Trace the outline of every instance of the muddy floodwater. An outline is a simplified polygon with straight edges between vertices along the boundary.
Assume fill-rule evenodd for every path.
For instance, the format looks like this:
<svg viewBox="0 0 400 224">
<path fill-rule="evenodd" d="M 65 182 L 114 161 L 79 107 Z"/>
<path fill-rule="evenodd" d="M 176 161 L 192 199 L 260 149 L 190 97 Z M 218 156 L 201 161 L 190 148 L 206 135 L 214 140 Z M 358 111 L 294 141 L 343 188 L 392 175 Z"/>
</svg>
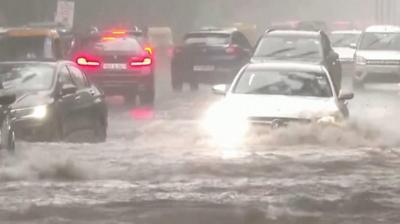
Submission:
<svg viewBox="0 0 400 224">
<path fill-rule="evenodd" d="M 109 99 L 110 109 L 109 140 L 105 143 L 96 145 L 64 143 L 18 143 L 18 152 L 13 157 L 2 152 L 0 160 L 0 223 L 41 223 L 66 223 L 83 224 L 120 223 L 189 224 L 212 223 L 357 223 L 400 223 L 400 121 L 399 117 L 400 107 L 399 95 L 400 89 L 397 85 L 383 86 L 370 86 L 364 91 L 356 93 L 356 98 L 349 103 L 351 118 L 343 128 L 308 126 L 300 126 L 248 137 L 246 144 L 221 148 L 200 126 L 203 114 L 211 104 L 219 100 L 219 96 L 212 96 L 209 87 L 202 87 L 199 92 L 171 93 L 166 69 L 158 72 L 158 98 L 156 108 L 125 108 L 118 97 Z"/>
</svg>

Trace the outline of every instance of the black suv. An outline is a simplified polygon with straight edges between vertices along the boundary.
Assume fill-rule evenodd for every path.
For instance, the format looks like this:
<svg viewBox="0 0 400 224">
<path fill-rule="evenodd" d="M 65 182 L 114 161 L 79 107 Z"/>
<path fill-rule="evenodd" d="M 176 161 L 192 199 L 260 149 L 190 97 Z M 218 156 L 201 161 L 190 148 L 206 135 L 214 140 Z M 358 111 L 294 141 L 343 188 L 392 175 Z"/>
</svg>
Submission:
<svg viewBox="0 0 400 224">
<path fill-rule="evenodd" d="M 232 82 L 238 70 L 249 61 L 252 51 L 252 47 L 248 40 L 244 34 L 234 29 L 208 29 L 186 34 L 183 41 L 183 45 L 176 48 L 173 56 L 171 68 L 172 84 L 173 90 L 181 91 L 184 83 L 189 83 L 192 90 L 198 89 L 199 83 L 215 84 L 218 83 L 228 83 Z"/>
<path fill-rule="evenodd" d="M 258 42 L 257 46 L 251 61 L 253 63 L 257 63 L 271 61 L 287 61 L 302 62 L 312 64 L 320 64 L 325 66 L 331 75 L 336 89 L 338 92 L 341 88 L 342 70 L 340 61 L 339 60 L 339 55 L 333 50 L 328 36 L 322 31 L 311 31 L 289 30 L 267 30 Z"/>
</svg>

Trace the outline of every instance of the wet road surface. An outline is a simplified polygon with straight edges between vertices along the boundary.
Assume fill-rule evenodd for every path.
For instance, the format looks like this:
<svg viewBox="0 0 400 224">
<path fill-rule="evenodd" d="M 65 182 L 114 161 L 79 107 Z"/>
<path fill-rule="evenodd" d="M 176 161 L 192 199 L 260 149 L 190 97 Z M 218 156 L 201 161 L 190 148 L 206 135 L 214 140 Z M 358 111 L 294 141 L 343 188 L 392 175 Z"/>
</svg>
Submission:
<svg viewBox="0 0 400 224">
<path fill-rule="evenodd" d="M 165 68 L 158 75 L 158 94 L 156 108 L 125 108 L 117 97 L 110 99 L 109 141 L 102 144 L 39 143 L 35 144 L 19 142 L 17 155 L 13 156 L 2 153 L 0 160 L 0 223 L 152 223 L 156 224 L 203 223 L 362 223 L 400 223 L 400 131 L 398 131 L 400 106 L 398 85 L 374 86 L 356 94 L 356 98 L 350 103 L 351 117 L 348 125 L 343 128 L 304 126 L 263 135 L 251 136 L 247 145 L 235 147 L 221 147 L 215 144 L 200 126 L 203 114 L 209 106 L 220 98 L 211 95 L 209 87 L 204 87 L 198 92 L 171 93 L 167 73 Z"/>
</svg>

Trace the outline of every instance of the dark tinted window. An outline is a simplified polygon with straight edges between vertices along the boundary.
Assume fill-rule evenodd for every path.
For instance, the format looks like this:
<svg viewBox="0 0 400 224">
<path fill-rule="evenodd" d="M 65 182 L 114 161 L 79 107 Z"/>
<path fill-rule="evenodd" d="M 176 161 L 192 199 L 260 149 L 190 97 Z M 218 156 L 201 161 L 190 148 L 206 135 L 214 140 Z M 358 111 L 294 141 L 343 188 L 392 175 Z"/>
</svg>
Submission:
<svg viewBox="0 0 400 224">
<path fill-rule="evenodd" d="M 45 90 L 50 89 L 53 83 L 55 70 L 54 66 L 50 65 L 40 64 L 0 64 L 0 89 L 7 89 L 29 91 L 36 90 Z"/>
<path fill-rule="evenodd" d="M 230 43 L 231 39 L 231 35 L 227 34 L 211 33 L 199 33 L 195 34 L 188 34 L 185 38 L 184 42 L 186 43 L 184 44 L 194 44 L 213 45 L 226 45 Z"/>
</svg>

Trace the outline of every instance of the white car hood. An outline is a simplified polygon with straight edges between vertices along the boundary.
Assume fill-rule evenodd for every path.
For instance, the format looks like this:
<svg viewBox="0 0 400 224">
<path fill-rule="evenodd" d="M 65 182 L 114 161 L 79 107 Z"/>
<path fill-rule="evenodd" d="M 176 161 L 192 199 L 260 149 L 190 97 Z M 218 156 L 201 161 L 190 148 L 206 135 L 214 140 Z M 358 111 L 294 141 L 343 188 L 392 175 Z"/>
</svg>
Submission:
<svg viewBox="0 0 400 224">
<path fill-rule="evenodd" d="M 355 50 L 356 49 L 341 47 L 337 47 L 339 48 L 334 48 L 334 51 L 339 54 L 339 58 L 344 59 L 352 59 L 354 58 Z"/>
<path fill-rule="evenodd" d="M 400 60 L 400 51 L 369 51 L 359 50 L 361 51 L 357 51 L 357 56 L 360 56 L 368 60 Z"/>
<path fill-rule="evenodd" d="M 340 113 L 334 98 L 307 97 L 293 96 L 265 95 L 230 94 L 223 100 L 221 105 L 227 113 L 235 113 L 248 118 L 251 117 L 287 118 L 294 119 L 317 119 L 326 116 L 332 115 Z"/>
</svg>

